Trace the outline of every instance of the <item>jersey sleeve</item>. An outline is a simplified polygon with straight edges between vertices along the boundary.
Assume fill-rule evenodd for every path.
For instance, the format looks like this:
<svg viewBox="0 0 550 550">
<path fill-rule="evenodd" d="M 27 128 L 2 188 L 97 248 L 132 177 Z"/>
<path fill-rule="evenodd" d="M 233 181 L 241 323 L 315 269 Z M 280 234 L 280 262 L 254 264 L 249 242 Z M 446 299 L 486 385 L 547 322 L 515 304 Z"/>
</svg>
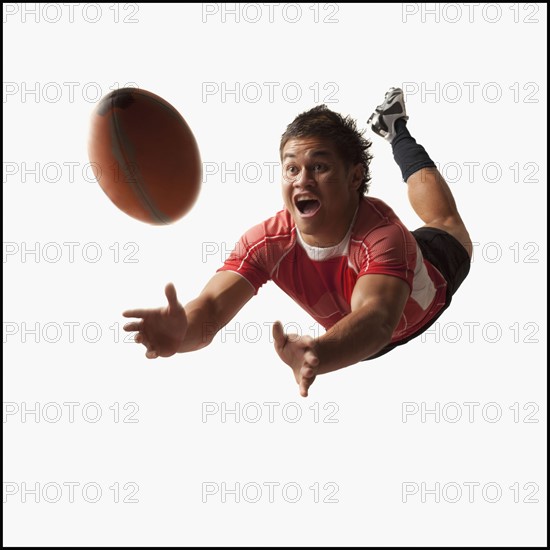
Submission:
<svg viewBox="0 0 550 550">
<path fill-rule="evenodd" d="M 267 282 L 271 277 L 268 269 L 266 236 L 262 223 L 253 227 L 243 234 L 223 265 L 216 272 L 227 271 L 232 271 L 237 273 L 246 279 L 254 289 L 256 295 L 261 286 Z"/>
<path fill-rule="evenodd" d="M 358 277 L 369 274 L 383 274 L 397 277 L 405 281 L 412 290 L 417 251 L 416 241 L 411 233 L 400 225 L 395 223 L 389 223 L 374 228 L 365 238 L 362 243 Z"/>
</svg>

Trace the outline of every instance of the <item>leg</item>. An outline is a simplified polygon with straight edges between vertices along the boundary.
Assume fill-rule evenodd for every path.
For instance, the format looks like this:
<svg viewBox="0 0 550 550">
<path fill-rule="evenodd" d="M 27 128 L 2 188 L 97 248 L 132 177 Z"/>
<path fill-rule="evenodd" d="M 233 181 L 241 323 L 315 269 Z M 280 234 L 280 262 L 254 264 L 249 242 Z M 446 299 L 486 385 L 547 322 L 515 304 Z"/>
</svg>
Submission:
<svg viewBox="0 0 550 550">
<path fill-rule="evenodd" d="M 441 229 L 447 232 L 457 239 L 465 248 L 471 258 L 473 249 L 469 234 L 458 212 L 455 201 L 450 189 L 444 179 L 436 168 L 425 167 L 415 172 L 407 179 L 409 200 L 417 215 L 422 219 L 426 226 Z"/>
<path fill-rule="evenodd" d="M 464 246 L 471 258 L 473 248 L 469 234 L 458 212 L 455 201 L 450 189 L 426 151 L 410 134 L 407 128 L 407 117 L 403 93 L 400 88 L 391 88 L 386 94 L 384 102 L 378 106 L 367 122 L 373 131 L 383 137 L 391 143 L 394 157 L 401 170 L 403 179 L 408 185 L 408 193 L 410 202 L 417 215 L 423 220 L 426 226 L 444 230 L 457 239 Z"/>
</svg>

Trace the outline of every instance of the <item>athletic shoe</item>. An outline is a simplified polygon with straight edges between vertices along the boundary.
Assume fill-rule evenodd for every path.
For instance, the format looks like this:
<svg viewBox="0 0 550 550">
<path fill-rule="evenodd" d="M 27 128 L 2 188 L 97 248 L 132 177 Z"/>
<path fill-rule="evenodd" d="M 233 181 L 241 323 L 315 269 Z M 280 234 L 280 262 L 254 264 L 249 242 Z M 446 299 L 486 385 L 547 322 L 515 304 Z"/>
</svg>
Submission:
<svg viewBox="0 0 550 550">
<path fill-rule="evenodd" d="M 402 118 L 406 120 L 409 118 L 406 114 L 404 98 L 402 89 L 398 88 L 390 88 L 386 95 L 383 103 L 377 107 L 375 111 L 368 120 L 367 123 L 375 133 L 381 136 L 391 143 L 395 136 L 395 122 Z"/>
</svg>

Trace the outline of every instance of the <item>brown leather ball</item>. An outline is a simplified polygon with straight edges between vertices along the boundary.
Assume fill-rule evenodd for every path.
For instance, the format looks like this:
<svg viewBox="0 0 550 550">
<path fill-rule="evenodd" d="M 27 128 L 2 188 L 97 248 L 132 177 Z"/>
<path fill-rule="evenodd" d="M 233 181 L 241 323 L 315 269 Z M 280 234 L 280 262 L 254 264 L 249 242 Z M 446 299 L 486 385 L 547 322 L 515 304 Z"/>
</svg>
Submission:
<svg viewBox="0 0 550 550">
<path fill-rule="evenodd" d="M 136 88 L 123 88 L 112 92 L 101 99 L 92 114 L 88 147 L 89 158 L 97 181 L 110 199 L 120 210 L 140 221 L 156 225 L 172 223 L 184 216 L 193 206 L 200 191 L 202 173 L 200 152 L 192 131 L 180 113 L 164 99 L 150 92 Z"/>
</svg>

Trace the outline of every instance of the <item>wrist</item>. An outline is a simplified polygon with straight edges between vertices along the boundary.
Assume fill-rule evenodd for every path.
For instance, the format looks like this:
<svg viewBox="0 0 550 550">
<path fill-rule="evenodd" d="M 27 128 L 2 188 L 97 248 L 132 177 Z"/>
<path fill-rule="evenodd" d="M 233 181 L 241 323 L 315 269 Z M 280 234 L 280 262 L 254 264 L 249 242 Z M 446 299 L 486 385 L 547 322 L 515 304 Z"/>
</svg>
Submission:
<svg viewBox="0 0 550 550">
<path fill-rule="evenodd" d="M 322 374 L 336 370 L 347 366 L 349 366 L 342 361 L 342 352 L 341 348 L 338 344 L 338 339 L 332 330 L 315 339 L 312 343 L 312 350 L 319 359 L 318 374 Z"/>
</svg>

